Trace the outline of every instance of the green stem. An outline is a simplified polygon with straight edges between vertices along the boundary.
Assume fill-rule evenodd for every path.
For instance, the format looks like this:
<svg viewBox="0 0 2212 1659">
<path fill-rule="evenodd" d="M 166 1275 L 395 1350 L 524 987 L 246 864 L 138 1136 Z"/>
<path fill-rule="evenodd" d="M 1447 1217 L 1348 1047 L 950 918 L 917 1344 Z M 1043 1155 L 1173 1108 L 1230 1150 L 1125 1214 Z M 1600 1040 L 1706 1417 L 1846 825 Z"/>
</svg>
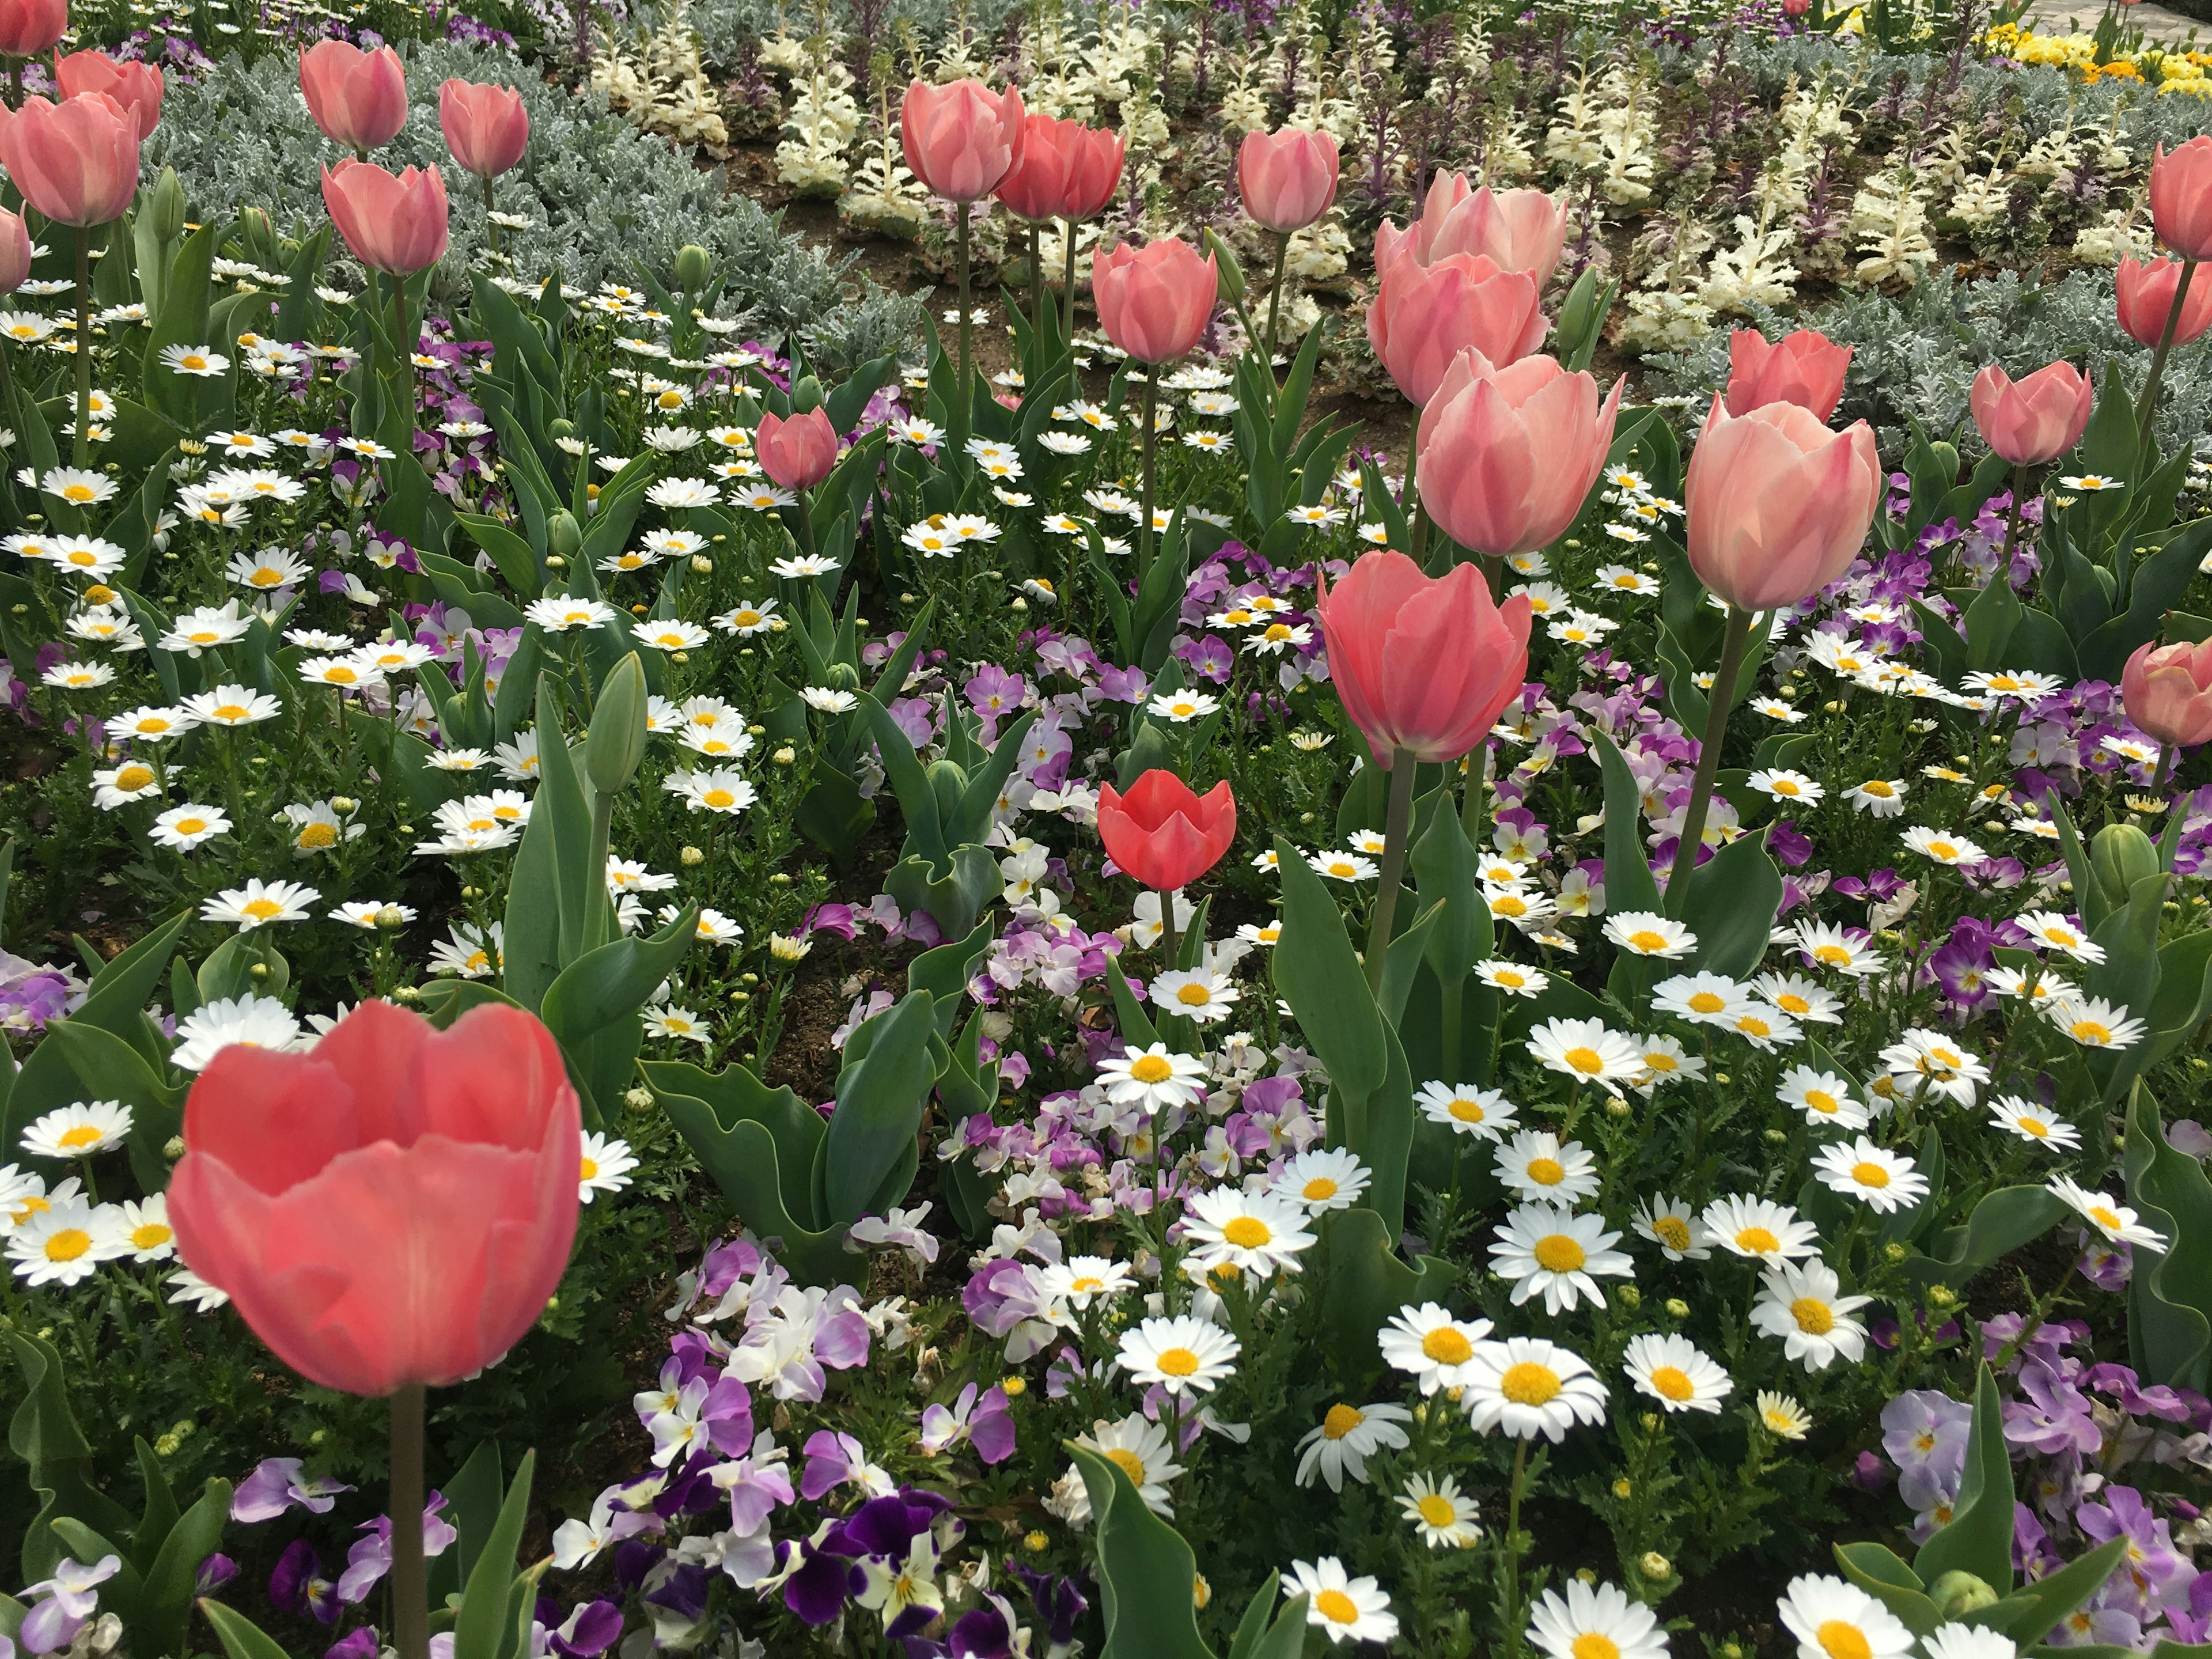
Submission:
<svg viewBox="0 0 2212 1659">
<path fill-rule="evenodd" d="M 971 357 L 970 281 L 971 234 L 969 215 L 969 204 L 957 204 L 957 272 L 958 291 L 957 349 L 958 356 L 956 385 L 959 416 L 954 430 L 963 447 L 969 424 L 968 413 L 973 404 L 970 386 Z"/>
<path fill-rule="evenodd" d="M 1162 932 L 1162 952 L 1166 971 L 1174 971 L 1179 967 L 1179 955 L 1174 915 L 1173 892 L 1169 890 L 1157 890 L 1159 900 Z"/>
<path fill-rule="evenodd" d="M 1370 988 L 1379 995 L 1398 896 L 1407 856 L 1417 761 L 1410 750 L 1400 746 L 1394 750 L 1385 829 L 1385 846 L 1376 897 L 1371 910 L 1365 965 Z"/>
<path fill-rule="evenodd" d="M 1277 341 L 1281 295 L 1285 275 L 1289 234 L 1279 232 L 1276 238 L 1277 246 L 1272 281 L 1267 336 L 1261 345 L 1262 360 L 1268 364 L 1270 381 L 1273 379 L 1272 363 Z"/>
<path fill-rule="evenodd" d="M 2017 465 L 2013 468 L 2011 496 L 2005 544 L 2005 562 L 1998 574 L 2009 584 L 2014 560 L 2018 548 L 2022 510 L 2029 470 L 2026 465 Z"/>
<path fill-rule="evenodd" d="M 1525 1486 L 1529 1441 L 1524 1437 L 1518 1442 L 1510 1483 L 1506 1535 L 1501 1545 L 1499 1601 L 1507 1659 L 1519 1659 L 1522 1643 L 1520 1588 L 1518 1572 L 1520 1553 L 1519 1512 Z"/>
<path fill-rule="evenodd" d="M 488 173 L 480 179 L 483 204 L 487 217 L 487 231 L 491 252 L 496 255 L 500 251 L 500 227 L 490 218 L 494 210 L 494 180 Z"/>
<path fill-rule="evenodd" d="M 428 1594 L 422 1522 L 424 1498 L 423 1449 L 425 1387 L 418 1382 L 399 1388 L 390 1398 L 391 1446 L 389 1516 L 392 1530 L 391 1587 L 395 1645 L 399 1659 L 428 1659 Z"/>
<path fill-rule="evenodd" d="M 1033 345 L 1036 351 L 1042 355 L 1045 328 L 1045 285 L 1041 269 L 1040 227 L 1035 221 L 1028 224 L 1029 259 L 1035 331 Z"/>
<path fill-rule="evenodd" d="M 2176 745 L 2170 741 L 2161 742 L 2159 757 L 2152 786 L 2154 794 L 2163 791 L 2170 775 L 2176 752 Z"/>
<path fill-rule="evenodd" d="M 10 350 L 6 346 L 0 346 L 0 422 L 11 430 L 20 429 L 19 408 L 12 368 Z"/>
<path fill-rule="evenodd" d="M 1070 343 L 1073 341 L 1076 322 L 1076 301 L 1075 297 L 1077 260 L 1076 222 L 1073 219 L 1062 220 L 1065 233 L 1064 299 L 1066 333 Z"/>
<path fill-rule="evenodd" d="M 1679 920 L 1687 902 L 1689 876 L 1695 866 L 1697 849 L 1701 845 L 1729 716 L 1753 619 L 1753 614 L 1731 605 L 1725 629 L 1722 657 L 1710 696 L 1709 713 L 1686 812 L 1664 898 L 1667 913 Z"/>
<path fill-rule="evenodd" d="M 76 465 L 82 470 L 91 465 L 91 399 L 92 389 L 89 227 L 80 227 L 77 231 L 76 257 L 76 329 L 75 358 L 76 388 L 76 420 L 73 449 Z"/>
<path fill-rule="evenodd" d="M 2138 410 L 2138 449 L 2136 483 L 2141 483 L 2152 448 L 2153 427 L 2164 369 L 2174 340 L 2197 262 L 2185 258 L 2173 299 L 2153 356 Z"/>
<path fill-rule="evenodd" d="M 1142 403 L 1141 468 L 1141 514 L 1139 530 L 1137 577 L 1140 588 L 1148 574 L 1152 554 L 1157 435 L 1156 408 L 1157 386 L 1161 364 L 1147 364 Z"/>
</svg>

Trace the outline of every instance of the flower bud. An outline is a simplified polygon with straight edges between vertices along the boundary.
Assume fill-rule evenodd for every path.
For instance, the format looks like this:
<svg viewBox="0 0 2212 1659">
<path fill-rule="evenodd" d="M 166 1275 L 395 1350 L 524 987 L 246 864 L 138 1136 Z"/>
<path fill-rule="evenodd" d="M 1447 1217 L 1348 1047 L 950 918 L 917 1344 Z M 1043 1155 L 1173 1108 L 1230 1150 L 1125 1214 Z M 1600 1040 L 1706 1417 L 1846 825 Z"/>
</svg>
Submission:
<svg viewBox="0 0 2212 1659">
<path fill-rule="evenodd" d="M 2136 882 L 2160 872 L 2156 847 L 2142 829 L 2131 823 L 2109 825 L 2099 832 L 2090 844 L 2092 866 L 2108 898 L 2116 905 L 2124 903 Z"/>
<path fill-rule="evenodd" d="M 1962 1569 L 1955 1569 L 1942 1574 L 1929 1589 L 1929 1595 L 1945 1620 L 1960 1620 L 1967 1614 L 1995 1605 L 2000 1598 L 1996 1589 L 1983 1579 Z"/>
<path fill-rule="evenodd" d="M 594 789 L 604 796 L 617 793 L 629 784 L 641 760 L 648 737 L 646 682 L 639 656 L 632 651 L 606 678 L 592 711 L 590 731 L 585 744 L 586 769 Z"/>
<path fill-rule="evenodd" d="M 1203 234 L 1204 246 L 1215 259 L 1217 269 L 1217 297 L 1219 303 L 1233 307 L 1243 301 L 1247 289 L 1246 276 L 1232 249 L 1210 228 Z"/>
<path fill-rule="evenodd" d="M 580 549 L 583 530 L 574 514 L 564 509 L 551 515 L 547 523 L 548 541 L 551 554 L 565 561 L 575 556 Z"/>
<path fill-rule="evenodd" d="M 696 244 L 687 244 L 678 251 L 675 263 L 675 273 L 678 283 L 687 292 L 696 292 L 704 288 L 711 274 L 713 259 L 708 250 Z"/>
<path fill-rule="evenodd" d="M 149 197 L 148 210 L 150 224 L 158 240 L 165 244 L 177 240 L 183 234 L 187 205 L 185 192 L 173 167 L 165 167 Z"/>
</svg>

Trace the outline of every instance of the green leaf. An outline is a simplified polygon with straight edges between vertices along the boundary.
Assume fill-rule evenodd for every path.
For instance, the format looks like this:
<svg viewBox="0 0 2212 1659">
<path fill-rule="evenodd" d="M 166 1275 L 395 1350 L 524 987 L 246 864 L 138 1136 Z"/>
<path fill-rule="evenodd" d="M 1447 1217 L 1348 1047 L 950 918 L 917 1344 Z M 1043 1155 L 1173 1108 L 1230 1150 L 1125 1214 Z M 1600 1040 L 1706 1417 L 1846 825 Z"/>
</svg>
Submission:
<svg viewBox="0 0 2212 1659">
<path fill-rule="evenodd" d="M 2099 1547 L 2041 1579 L 2035 1580 L 1971 1620 L 2022 1642 L 2042 1640 L 2108 1581 L 2129 1548 L 2129 1540 L 2120 1537 Z"/>
<path fill-rule="evenodd" d="M 1642 838 L 1642 792 L 1619 750 L 1603 732 L 1596 732 L 1604 793 L 1604 873 L 1607 908 L 1616 913 L 1628 911 L 1661 912 L 1662 908 L 1657 882 L 1651 871 Z"/>
<path fill-rule="evenodd" d="M 1773 922 L 1784 895 L 1784 883 L 1779 869 L 1765 849 L 1763 835 L 1745 833 L 1690 872 L 1681 920 L 1699 939 L 1696 949 L 1683 966 L 1684 971 L 1709 971 L 1736 978 L 1747 977 L 1768 949 Z M 1613 906 L 1609 887 L 1607 903 Z"/>
<path fill-rule="evenodd" d="M 1283 897 L 1281 939 L 1272 954 L 1272 973 L 1276 989 L 1290 1004 L 1328 1074 L 1332 1088 L 1342 1099 L 1360 1104 L 1382 1084 L 1388 1067 L 1383 1023 L 1337 905 L 1301 852 L 1279 835 L 1274 842 Z"/>
<path fill-rule="evenodd" d="M 1978 1200 L 1964 1225 L 1949 1228 L 1935 1237 L 1927 1255 L 1909 1259 L 1903 1268 L 1907 1277 L 1923 1287 L 1940 1283 L 1955 1290 L 2004 1255 L 2041 1236 L 2069 1212 L 2065 1203 L 2043 1186 L 2015 1186 L 1992 1190 Z"/>
<path fill-rule="evenodd" d="M 626 1014 L 635 1013 L 659 985 L 671 975 L 696 939 L 697 907 L 690 906 L 662 931 L 643 939 L 623 936 L 589 951 L 562 970 L 544 994 L 540 1012 L 544 1022 L 564 1047 L 578 1044 Z"/>
<path fill-rule="evenodd" d="M 515 1579 L 516 1557 L 527 1512 L 535 1457 L 534 1450 L 524 1453 L 499 1514 L 469 1574 L 454 1626 L 453 1659 L 500 1659 L 503 1639 L 511 1626 L 508 1618 L 510 1595 Z"/>
<path fill-rule="evenodd" d="M 144 1510 L 131 1534 L 131 1560 L 143 1574 L 150 1572 L 163 1542 L 178 1519 L 179 1510 L 171 1486 L 151 1445 L 140 1435 L 134 1437 L 135 1450 L 145 1492 Z"/>
<path fill-rule="evenodd" d="M 1924 1583 L 1934 1583 L 1948 1572 L 1965 1571 L 1995 1588 L 2010 1584 L 2014 1504 L 2009 1449 L 2005 1437 L 2002 1403 L 1993 1376 L 1986 1364 L 1980 1366 L 1963 1477 L 1950 1522 L 1930 1536 L 1916 1554 L 1914 1570 Z"/>
<path fill-rule="evenodd" d="M 182 1651 L 201 1562 L 220 1547 L 228 1521 L 233 1487 L 227 1480 L 211 1478 L 206 1481 L 201 1498 L 175 1522 L 145 1576 L 138 1620 L 131 1633 L 135 1651 L 163 1654 Z"/>
<path fill-rule="evenodd" d="M 1886 1547 L 1871 1542 L 1833 1545 L 1833 1553 L 1845 1577 L 1878 1600 L 1917 1634 L 1926 1634 L 1942 1622 L 1942 1616 L 1922 1587 L 1917 1574 Z"/>
<path fill-rule="evenodd" d="M 441 1607 L 451 1595 L 458 1595 L 495 1527 L 502 1503 L 504 1480 L 499 1445 L 495 1438 L 481 1440 L 453 1478 L 442 1483 L 441 1490 L 448 1501 L 447 1514 L 458 1534 L 455 1546 L 428 1564 L 431 1606 Z"/>
<path fill-rule="evenodd" d="M 1303 1592 L 1290 1598 L 1271 1624 L 1269 1616 L 1279 1589 L 1280 1574 L 1272 1571 L 1246 1607 L 1232 1643 L 1228 1659 L 1299 1659 L 1304 1646 L 1308 1598 Z"/>
<path fill-rule="evenodd" d="M 203 1599 L 197 1604 L 213 1626 L 228 1659 L 293 1659 L 280 1645 L 246 1616 L 213 1600 Z"/>
<path fill-rule="evenodd" d="M 1330 1361 L 1342 1385 L 1353 1391 L 1382 1371 L 1377 1334 L 1392 1313 L 1407 1304 L 1440 1299 L 1456 1275 L 1448 1261 L 1425 1255 L 1415 1265 L 1407 1265 L 1395 1253 L 1393 1235 L 1373 1208 L 1354 1207 L 1329 1217 L 1323 1229 L 1328 1274 L 1322 1278 L 1322 1315 Z"/>
<path fill-rule="evenodd" d="M 1071 1441 L 1066 1446 L 1085 1483 L 1094 1517 L 1104 1637 L 1100 1659 L 1215 1659 L 1198 1632 L 1195 1607 L 1196 1562 L 1193 1551 L 1174 1528 L 1147 1510 L 1127 1474 L 1117 1464 Z"/>
<path fill-rule="evenodd" d="M 969 983 L 988 949 L 996 930 L 988 923 L 979 925 L 965 939 L 942 944 L 920 954 L 908 965 L 907 988 L 928 992 L 933 999 L 938 1034 L 949 1039 Z"/>
<path fill-rule="evenodd" d="M 1435 805 L 1429 828 L 1413 842 L 1409 860 L 1423 902 L 1443 906 L 1428 933 L 1425 957 L 1447 996 L 1456 994 L 1477 963 L 1492 955 L 1495 929 L 1488 907 L 1481 899 L 1478 859 L 1447 790 Z"/>
<path fill-rule="evenodd" d="M 895 1007 L 864 1023 L 848 1042 L 848 1061 L 837 1079 L 837 1103 L 817 1152 L 816 1168 L 823 1222 L 841 1231 L 880 1204 L 886 1177 L 915 1154 L 916 1139 L 937 1070 L 928 1047 L 935 1030 L 933 997 L 926 991 L 909 992 Z"/>
<path fill-rule="evenodd" d="M 849 1259 L 842 1250 L 844 1229 L 818 1227 L 811 1189 L 814 1164 L 811 1152 L 802 1158 L 793 1152 L 799 1132 L 792 1125 L 781 1138 L 764 1118 L 722 1110 L 697 1096 L 677 1092 L 653 1075 L 662 1066 L 647 1061 L 645 1068 L 664 1111 L 745 1225 L 775 1250 L 778 1259 L 804 1284 L 828 1286 L 848 1272 Z M 771 1102 L 787 1096 L 791 1107 L 813 1116 L 787 1090 L 769 1091 L 741 1067 L 732 1066 Z M 817 1145 L 823 1132 L 817 1115 L 812 1133 Z"/>
<path fill-rule="evenodd" d="M 2130 1106 L 2124 1167 L 2129 1194 L 2145 1224 L 2166 1236 L 2168 1246 L 2162 1256 L 2138 1247 L 2130 1291 L 2129 1336 L 2131 1358 L 2149 1382 L 2203 1391 L 2212 1371 L 2212 1185 L 2201 1162 L 2172 1148 L 2165 1138 L 2158 1107 L 2149 1091 L 2138 1083 Z"/>
<path fill-rule="evenodd" d="M 16 1330 L 0 1330 L 13 1349 L 25 1381 L 26 1395 L 9 1421 L 8 1449 L 27 1467 L 28 1484 L 40 1500 L 40 1508 L 24 1532 L 21 1562 L 25 1583 L 47 1578 L 65 1553 L 51 1525 L 64 1516 L 89 1523 L 102 1532 L 122 1535 L 130 1529 L 131 1518 L 120 1505 L 89 1484 L 91 1449 L 71 1413 L 58 1351 L 45 1338 Z"/>
</svg>

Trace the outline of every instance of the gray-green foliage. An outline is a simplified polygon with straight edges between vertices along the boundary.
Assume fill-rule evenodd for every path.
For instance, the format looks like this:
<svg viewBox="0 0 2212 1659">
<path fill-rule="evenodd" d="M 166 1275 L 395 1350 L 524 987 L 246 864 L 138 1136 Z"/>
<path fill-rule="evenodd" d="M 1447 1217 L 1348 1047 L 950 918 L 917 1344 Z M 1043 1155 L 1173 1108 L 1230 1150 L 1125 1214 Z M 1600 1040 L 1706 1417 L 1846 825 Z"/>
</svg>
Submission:
<svg viewBox="0 0 2212 1659">
<path fill-rule="evenodd" d="M 801 333 L 830 357 L 846 356 L 841 325 L 848 318 L 861 324 L 869 343 L 918 329 L 919 307 L 848 279 L 850 261 L 835 262 L 782 231 L 778 220 L 674 147 L 609 112 L 600 94 L 573 95 L 506 51 L 453 41 L 403 47 L 413 107 L 406 128 L 373 159 L 390 167 L 443 166 L 452 205 L 452 246 L 439 272 L 441 298 L 463 291 L 469 261 L 487 246 L 485 214 L 476 181 L 452 167 L 438 124 L 438 87 L 449 77 L 519 86 L 531 117 L 531 143 L 520 165 L 496 183 L 498 210 L 529 216 L 531 229 L 501 234 L 518 273 L 533 279 L 558 270 L 571 284 L 635 279 L 641 264 L 666 280 L 677 250 L 690 241 L 705 246 L 730 270 L 733 297 L 763 337 Z M 290 63 L 271 55 L 252 65 L 231 57 L 198 83 L 171 85 L 161 123 L 146 145 L 148 176 L 174 166 L 198 214 L 226 213 L 242 204 L 264 205 L 287 234 L 302 234 L 324 221 L 319 168 L 342 155 L 311 124 Z"/>
</svg>

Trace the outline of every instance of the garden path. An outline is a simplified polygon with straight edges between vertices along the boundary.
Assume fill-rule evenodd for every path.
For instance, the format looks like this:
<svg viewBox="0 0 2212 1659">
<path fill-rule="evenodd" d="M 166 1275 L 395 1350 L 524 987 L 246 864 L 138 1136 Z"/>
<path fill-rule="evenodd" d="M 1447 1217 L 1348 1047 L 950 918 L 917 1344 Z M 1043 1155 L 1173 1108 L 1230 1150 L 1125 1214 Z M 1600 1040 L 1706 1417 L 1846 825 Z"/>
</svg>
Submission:
<svg viewBox="0 0 2212 1659">
<path fill-rule="evenodd" d="M 2062 33 L 2075 29 L 2084 33 L 2094 31 L 2104 9 L 2103 0 L 2033 0 L 2027 15 L 2039 32 Z M 2155 3 L 2154 0 L 2145 0 L 2126 9 L 2124 20 L 2129 26 L 2141 29 L 2148 40 L 2162 44 L 2180 41 L 2203 27 L 2195 20 Z"/>
</svg>

